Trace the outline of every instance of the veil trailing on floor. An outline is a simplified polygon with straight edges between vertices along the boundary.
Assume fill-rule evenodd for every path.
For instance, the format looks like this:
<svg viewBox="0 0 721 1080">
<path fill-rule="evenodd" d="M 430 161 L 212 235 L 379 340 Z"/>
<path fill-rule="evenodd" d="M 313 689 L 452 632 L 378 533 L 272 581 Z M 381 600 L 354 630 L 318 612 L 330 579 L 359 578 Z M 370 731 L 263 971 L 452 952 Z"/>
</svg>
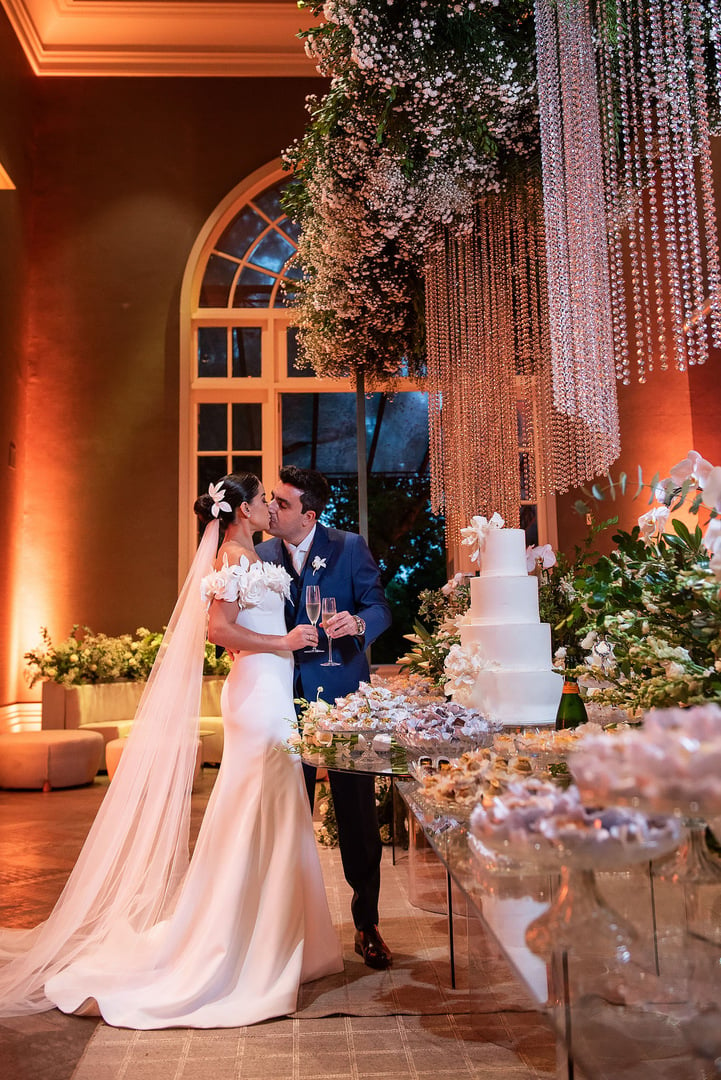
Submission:
<svg viewBox="0 0 721 1080">
<path fill-rule="evenodd" d="M 137 711 L 133 727 L 116 772 L 69 879 L 48 919 L 31 930 L 0 929 L 0 1017 L 54 1008 L 43 991 L 47 980 L 89 949 L 96 953 L 113 929 L 125 923 L 135 934 L 148 929 L 169 915 L 189 862 L 190 799 L 196 754 L 208 607 L 201 595 L 200 580 L 211 570 L 218 546 L 219 527 L 217 519 L 207 526 L 175 607 Z"/>
</svg>

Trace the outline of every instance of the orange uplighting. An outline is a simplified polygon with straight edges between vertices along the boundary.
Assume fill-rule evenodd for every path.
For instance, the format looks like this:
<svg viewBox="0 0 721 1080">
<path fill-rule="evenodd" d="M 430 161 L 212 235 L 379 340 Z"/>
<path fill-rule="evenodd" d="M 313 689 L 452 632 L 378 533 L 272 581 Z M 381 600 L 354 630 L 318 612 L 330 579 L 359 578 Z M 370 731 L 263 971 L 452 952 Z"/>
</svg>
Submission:
<svg viewBox="0 0 721 1080">
<path fill-rule="evenodd" d="M 11 190 L 15 190 L 15 185 L 1 162 L 0 164 L 0 189 Z"/>
</svg>

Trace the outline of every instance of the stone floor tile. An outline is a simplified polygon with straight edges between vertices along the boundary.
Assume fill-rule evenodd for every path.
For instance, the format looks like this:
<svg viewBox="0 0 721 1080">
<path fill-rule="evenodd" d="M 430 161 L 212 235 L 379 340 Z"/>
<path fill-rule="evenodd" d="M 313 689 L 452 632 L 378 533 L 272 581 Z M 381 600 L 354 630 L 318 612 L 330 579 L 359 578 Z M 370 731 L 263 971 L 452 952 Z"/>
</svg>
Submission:
<svg viewBox="0 0 721 1080">
<path fill-rule="evenodd" d="M 450 990 L 447 963 L 447 922 L 444 916 L 421 911 L 408 904 L 408 857 L 402 854 L 394 868 L 386 850 L 382 875 L 382 931 L 394 952 L 395 965 L 388 973 L 372 973 L 355 954 L 349 914 L 350 897 L 337 850 L 318 849 L 332 913 L 341 933 L 347 972 L 333 983 L 322 980 L 304 987 L 298 1015 L 239 1029 L 139 1032 L 111 1028 L 90 1018 L 66 1017 L 54 1011 L 0 1022 L 0 1072 L 10 1080 L 347 1080 L 443 1078 L 451 1072 L 455 1080 L 538 1080 L 554 1074 L 544 1068 L 553 1049 L 553 1039 L 538 1026 L 537 1013 L 520 1023 L 516 1042 L 512 1014 L 469 1018 L 467 995 Z M 0 792 L 0 869 L 0 925 L 33 925 L 47 914 L 61 889 L 108 784 L 106 779 L 88 788 L 43 794 Z M 377 1016 L 313 1015 L 313 1010 L 324 1011 L 323 989 L 345 1008 L 385 1013 Z M 206 791 L 194 796 L 191 832 L 193 842 L 213 783 L 210 774 Z M 488 1009 L 496 1008 L 490 974 L 508 980 L 490 950 L 484 972 L 488 986 Z M 387 1015 L 388 1008 L 407 1009 L 414 1005 L 427 1015 Z M 458 925 L 459 961 L 466 932 Z M 459 963 L 459 986 L 463 986 L 464 969 Z M 528 1064 L 515 1057 L 519 1046 Z"/>
</svg>

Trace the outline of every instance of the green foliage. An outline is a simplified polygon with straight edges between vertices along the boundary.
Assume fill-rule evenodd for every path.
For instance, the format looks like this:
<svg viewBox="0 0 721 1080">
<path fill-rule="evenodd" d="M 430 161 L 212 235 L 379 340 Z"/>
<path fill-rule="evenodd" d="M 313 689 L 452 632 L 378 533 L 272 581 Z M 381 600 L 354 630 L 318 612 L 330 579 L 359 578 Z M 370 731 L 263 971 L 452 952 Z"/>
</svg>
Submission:
<svg viewBox="0 0 721 1080">
<path fill-rule="evenodd" d="M 67 686 L 123 680 L 142 681 L 147 679 L 154 662 L 163 637 L 163 631 L 153 632 L 145 628 L 137 629 L 135 635 L 126 634 L 115 637 L 93 632 L 90 628 L 75 624 L 72 629 L 70 636 L 58 645 L 54 645 L 47 628 L 41 628 L 41 645 L 23 655 L 28 664 L 25 674 L 30 687 L 40 680 L 51 680 Z M 230 661 L 226 653 L 218 656 L 215 646 L 208 641 L 205 648 L 204 675 L 225 675 L 230 669 Z"/>
<path fill-rule="evenodd" d="M 316 805 L 320 821 L 315 823 L 315 831 L 317 842 L 323 846 L 334 847 L 338 846 L 338 830 L 334 805 L 329 785 L 325 782 L 316 786 Z"/>
<path fill-rule="evenodd" d="M 670 531 L 650 542 L 643 540 L 639 527 L 613 535 L 616 549 L 596 561 L 576 583 L 577 602 L 586 617 L 579 630 L 586 638 L 586 645 L 603 639 L 612 646 L 615 663 L 600 665 L 597 672 L 604 685 L 594 699 L 634 711 L 678 704 L 692 704 L 721 699 L 721 606 L 718 583 L 710 570 L 699 526 L 692 531 L 681 521 L 673 518 Z M 587 667 L 576 672 L 589 674 Z"/>
<path fill-rule="evenodd" d="M 560 551 L 556 553 L 556 562 L 550 569 L 540 569 L 536 571 L 539 583 L 539 605 L 540 621 L 550 624 L 554 656 L 559 650 L 564 650 L 556 659 L 556 666 L 567 669 L 581 663 L 583 652 L 579 643 L 582 634 L 581 629 L 586 619 L 577 590 L 598 555 L 594 548 L 596 537 L 610 526 L 617 524 L 617 517 L 591 526 L 583 544 L 575 546 L 573 554 L 569 556 Z"/>
<path fill-rule="evenodd" d="M 374 663 L 393 663 L 405 648 L 404 635 L 411 632 L 421 592 L 445 580 L 446 572 L 443 519 L 431 513 L 429 501 L 429 481 L 427 477 L 402 477 L 371 474 L 368 478 L 369 545 L 381 571 L 381 577 L 393 615 L 393 625 L 372 645 Z M 335 527 L 356 531 L 358 527 L 357 478 L 330 478 L 332 495 L 325 514 Z"/>
<path fill-rule="evenodd" d="M 331 792 L 328 783 L 322 782 L 316 787 L 316 807 L 320 820 L 315 823 L 316 840 L 323 846 L 334 847 L 338 845 L 338 826 Z M 377 776 L 375 786 L 375 797 L 382 844 L 391 844 L 394 810 L 390 777 Z M 400 832 L 402 822 L 396 820 L 395 825 Z M 405 837 L 398 836 L 399 843 L 404 843 Z"/>
</svg>

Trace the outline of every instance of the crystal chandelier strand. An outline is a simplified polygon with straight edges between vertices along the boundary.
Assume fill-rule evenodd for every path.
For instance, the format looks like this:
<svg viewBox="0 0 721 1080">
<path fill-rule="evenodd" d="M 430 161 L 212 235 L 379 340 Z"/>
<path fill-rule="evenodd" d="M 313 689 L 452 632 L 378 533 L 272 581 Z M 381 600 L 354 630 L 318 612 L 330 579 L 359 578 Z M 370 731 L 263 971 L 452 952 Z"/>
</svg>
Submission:
<svg viewBox="0 0 721 1080">
<path fill-rule="evenodd" d="M 639 171 L 639 178 L 645 189 L 651 247 L 651 257 L 654 270 L 654 288 L 653 293 L 657 350 L 661 368 L 667 367 L 668 360 L 666 338 L 666 328 L 667 316 L 665 308 L 666 287 L 663 272 L 663 258 L 661 244 L 661 223 L 657 193 L 658 185 L 658 171 L 653 149 L 657 141 L 652 104 L 653 97 L 652 80 L 649 63 L 650 46 L 644 8 L 645 0 L 636 0 L 636 10 L 629 5 L 628 18 L 634 19 L 637 30 L 640 114 L 633 118 L 636 129 L 636 139 L 642 159 Z M 649 295 L 646 309 L 651 313 L 652 299 Z M 633 136 L 629 130 L 624 137 L 629 139 Z"/>
<path fill-rule="evenodd" d="M 721 272 L 711 153 L 711 137 L 708 104 L 709 91 L 704 60 L 702 13 L 699 0 L 688 0 L 691 43 L 691 62 L 698 135 L 698 162 L 702 195 L 702 215 L 704 227 L 704 238 L 706 278 L 708 289 L 711 336 L 715 347 L 721 347 Z M 721 35 L 721 20 L 714 1 L 712 15 L 717 21 L 717 32 Z M 716 63 L 717 78 L 719 74 L 717 49 L 721 43 L 713 38 Z"/>
<path fill-rule="evenodd" d="M 699 346 L 705 345 L 705 326 L 703 320 L 694 319 L 695 312 L 700 310 L 703 304 L 703 285 L 700 270 L 700 249 L 696 201 L 691 108 L 689 99 L 684 14 L 678 0 L 667 0 L 666 19 L 666 45 L 667 68 L 671 90 L 669 101 L 669 118 L 675 135 L 673 168 L 678 214 L 678 231 L 682 270 L 683 320 L 688 365 L 695 365 L 699 355 Z"/>
<path fill-rule="evenodd" d="M 621 117 L 623 135 L 625 188 L 624 195 L 627 212 L 625 217 L 628 233 L 628 250 L 630 261 L 637 378 L 643 383 L 647 372 L 653 370 L 653 356 L 646 249 L 642 192 L 644 168 L 636 122 L 639 110 L 636 81 L 632 76 L 634 56 L 631 28 L 626 11 L 619 4 L 617 8 L 616 33 L 619 55 L 619 70 Z"/>
<path fill-rule="evenodd" d="M 621 216 L 616 210 L 616 192 L 620 190 L 618 153 L 616 131 L 616 114 L 613 104 L 609 25 L 605 0 L 597 0 L 596 17 L 600 30 L 598 54 L 598 75 L 604 157 L 604 188 L 608 229 L 610 283 L 615 366 L 617 379 L 627 385 L 630 381 L 630 366 L 629 343 L 624 286 L 623 254 L 621 235 Z"/>
<path fill-rule="evenodd" d="M 663 369 L 673 362 L 680 371 L 708 359 L 709 327 L 714 341 L 721 343 L 721 271 L 711 162 L 709 101 L 712 93 L 719 94 L 718 39 L 721 35 L 718 0 L 615 0 L 614 6 L 595 0 L 598 64 L 609 238 L 610 282 L 617 371 L 625 382 L 631 373 L 617 332 L 621 294 L 617 271 L 619 229 L 623 228 L 630 319 L 629 350 L 635 357 L 639 382 L 657 359 Z M 711 19 L 711 35 L 707 50 L 707 21 Z"/>
<path fill-rule="evenodd" d="M 596 66 L 588 8 L 584 0 L 569 0 L 561 6 L 550 0 L 536 0 L 536 20 L 549 316 L 555 408 L 570 419 L 565 428 L 570 471 L 560 482 L 580 483 L 609 468 L 619 449 L 618 415 L 615 387 L 612 287 L 609 263 L 600 112 L 596 89 Z M 559 436 L 564 428 L 562 421 L 557 421 Z"/>
</svg>

